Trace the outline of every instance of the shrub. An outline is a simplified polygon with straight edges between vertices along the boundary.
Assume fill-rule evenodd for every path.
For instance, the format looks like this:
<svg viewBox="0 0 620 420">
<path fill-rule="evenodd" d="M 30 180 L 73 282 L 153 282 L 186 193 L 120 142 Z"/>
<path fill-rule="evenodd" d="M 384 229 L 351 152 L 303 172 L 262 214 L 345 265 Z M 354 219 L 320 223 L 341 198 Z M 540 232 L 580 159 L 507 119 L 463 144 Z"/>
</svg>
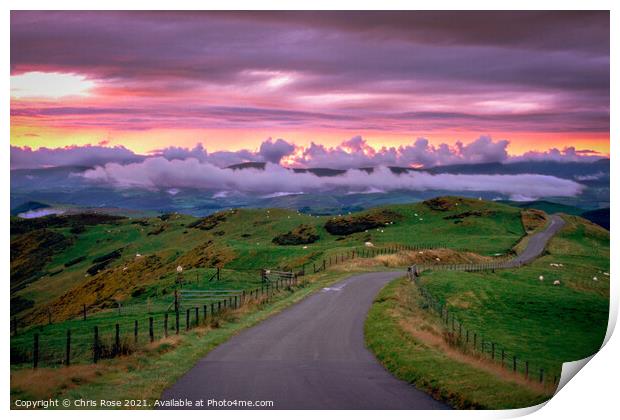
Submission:
<svg viewBox="0 0 620 420">
<path fill-rule="evenodd" d="M 292 245 L 309 244 L 315 242 L 320 238 L 316 230 L 313 226 L 302 224 L 291 231 L 277 236 L 272 239 L 272 242 L 279 245 Z"/>
<path fill-rule="evenodd" d="M 325 224 L 325 228 L 331 235 L 348 235 L 359 232 L 363 232 L 366 230 L 381 227 L 401 219 L 401 215 L 395 212 L 388 210 L 383 210 L 361 215 L 340 217 L 331 219 Z"/>
</svg>

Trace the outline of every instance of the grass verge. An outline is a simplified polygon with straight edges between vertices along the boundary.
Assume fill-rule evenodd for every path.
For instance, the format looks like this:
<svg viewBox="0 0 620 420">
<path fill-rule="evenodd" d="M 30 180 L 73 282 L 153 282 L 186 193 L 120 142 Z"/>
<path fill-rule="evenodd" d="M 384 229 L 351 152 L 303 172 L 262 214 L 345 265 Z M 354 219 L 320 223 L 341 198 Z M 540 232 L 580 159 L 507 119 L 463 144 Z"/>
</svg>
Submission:
<svg viewBox="0 0 620 420">
<path fill-rule="evenodd" d="M 501 409 L 520 408 L 538 404 L 552 397 L 554 389 L 530 382 L 501 368 L 497 364 L 473 354 L 468 354 L 450 346 L 444 339 L 444 330 L 438 318 L 424 309 L 423 302 L 415 285 L 406 279 L 399 279 L 390 283 L 379 293 L 369 313 L 365 326 L 365 335 L 367 344 L 384 366 L 396 376 L 412 384 L 436 398 L 460 409 Z"/>
</svg>

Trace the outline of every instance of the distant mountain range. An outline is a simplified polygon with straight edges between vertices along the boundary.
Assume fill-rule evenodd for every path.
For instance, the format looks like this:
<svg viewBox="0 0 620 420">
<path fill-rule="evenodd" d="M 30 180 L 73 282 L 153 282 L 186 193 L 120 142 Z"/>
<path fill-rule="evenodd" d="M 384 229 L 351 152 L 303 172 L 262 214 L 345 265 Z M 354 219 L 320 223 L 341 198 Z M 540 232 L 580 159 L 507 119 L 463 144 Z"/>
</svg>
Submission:
<svg viewBox="0 0 620 420">
<path fill-rule="evenodd" d="M 178 212 L 196 215 L 206 215 L 222 209 L 236 207 L 277 207 L 294 209 L 313 214 L 337 214 L 382 205 L 420 201 L 439 195 L 457 195 L 494 200 L 508 200 L 508 197 L 492 192 L 474 192 L 442 190 L 413 191 L 409 190 L 353 192 L 335 190 L 316 193 L 294 194 L 286 193 L 266 195 L 194 188 L 160 190 L 132 189 L 120 189 L 109 185 L 91 182 L 79 175 L 90 167 L 76 166 L 51 168 L 11 170 L 11 213 L 15 215 L 35 209 L 32 203 L 45 213 L 59 207 L 65 211 L 72 208 L 109 209 L 122 209 L 118 211 L 157 213 L 164 212 Z M 587 188 L 577 197 L 542 197 L 534 204 L 549 203 L 565 213 L 581 214 L 585 211 L 609 208 L 610 159 L 601 159 L 593 162 L 570 162 L 532 161 L 441 166 L 425 169 L 389 167 L 394 174 L 410 172 L 427 172 L 432 174 L 501 175 L 528 174 L 543 174 L 578 182 Z M 344 174 L 345 170 L 329 168 L 291 168 L 294 173 L 311 173 L 320 177 L 333 177 Z M 247 162 L 228 167 L 233 170 L 264 169 L 266 164 L 262 162 Z M 590 216 L 597 220 L 604 218 L 604 209 Z M 375 168 L 358 168 L 369 173 L 373 172 Z"/>
</svg>

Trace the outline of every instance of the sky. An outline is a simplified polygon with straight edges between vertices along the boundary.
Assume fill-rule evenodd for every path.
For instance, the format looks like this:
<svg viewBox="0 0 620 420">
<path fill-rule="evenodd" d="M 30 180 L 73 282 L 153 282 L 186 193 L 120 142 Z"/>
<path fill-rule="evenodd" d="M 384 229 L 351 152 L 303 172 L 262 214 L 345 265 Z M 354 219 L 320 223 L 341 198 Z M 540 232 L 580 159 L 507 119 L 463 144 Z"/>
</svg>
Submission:
<svg viewBox="0 0 620 420">
<path fill-rule="evenodd" d="M 289 166 L 353 168 L 372 165 L 427 166 L 529 159 L 576 160 L 609 156 L 609 12 L 182 12 L 63 12 L 11 11 L 11 168 L 136 162 L 151 157 L 205 161 L 219 167 L 256 160 Z"/>
</svg>

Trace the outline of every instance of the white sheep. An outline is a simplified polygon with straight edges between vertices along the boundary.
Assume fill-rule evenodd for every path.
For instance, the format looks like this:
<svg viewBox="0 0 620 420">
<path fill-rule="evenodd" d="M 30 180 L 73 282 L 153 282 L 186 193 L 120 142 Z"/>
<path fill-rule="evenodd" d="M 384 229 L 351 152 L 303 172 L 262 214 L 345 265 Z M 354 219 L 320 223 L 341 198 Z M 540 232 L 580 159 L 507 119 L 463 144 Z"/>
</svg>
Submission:
<svg viewBox="0 0 620 420">
<path fill-rule="evenodd" d="M 367 247 L 374 247 L 374 244 L 371 242 L 365 242 L 364 246 L 365 245 Z"/>
<path fill-rule="evenodd" d="M 553 285 L 557 285 L 556 286 L 560 285 L 560 281 L 559 280 L 555 280 L 553 283 Z"/>
<path fill-rule="evenodd" d="M 544 280 L 544 276 L 542 275 L 540 275 L 539 278 L 540 281 L 543 281 Z"/>
<path fill-rule="evenodd" d="M 611 275 L 607 272 L 602 273 L 606 276 L 610 276 Z"/>
<path fill-rule="evenodd" d="M 308 248 L 307 244 L 306 246 L 303 246 L 303 249 L 307 249 Z"/>
<path fill-rule="evenodd" d="M 136 258 L 138 258 L 142 257 L 142 255 L 138 253 L 136 254 Z"/>
<path fill-rule="evenodd" d="M 598 281 L 598 279 L 595 275 L 592 280 L 594 281 Z"/>
<path fill-rule="evenodd" d="M 436 257 L 435 259 L 436 261 L 440 261 L 442 260 L 438 257 Z"/>
</svg>

